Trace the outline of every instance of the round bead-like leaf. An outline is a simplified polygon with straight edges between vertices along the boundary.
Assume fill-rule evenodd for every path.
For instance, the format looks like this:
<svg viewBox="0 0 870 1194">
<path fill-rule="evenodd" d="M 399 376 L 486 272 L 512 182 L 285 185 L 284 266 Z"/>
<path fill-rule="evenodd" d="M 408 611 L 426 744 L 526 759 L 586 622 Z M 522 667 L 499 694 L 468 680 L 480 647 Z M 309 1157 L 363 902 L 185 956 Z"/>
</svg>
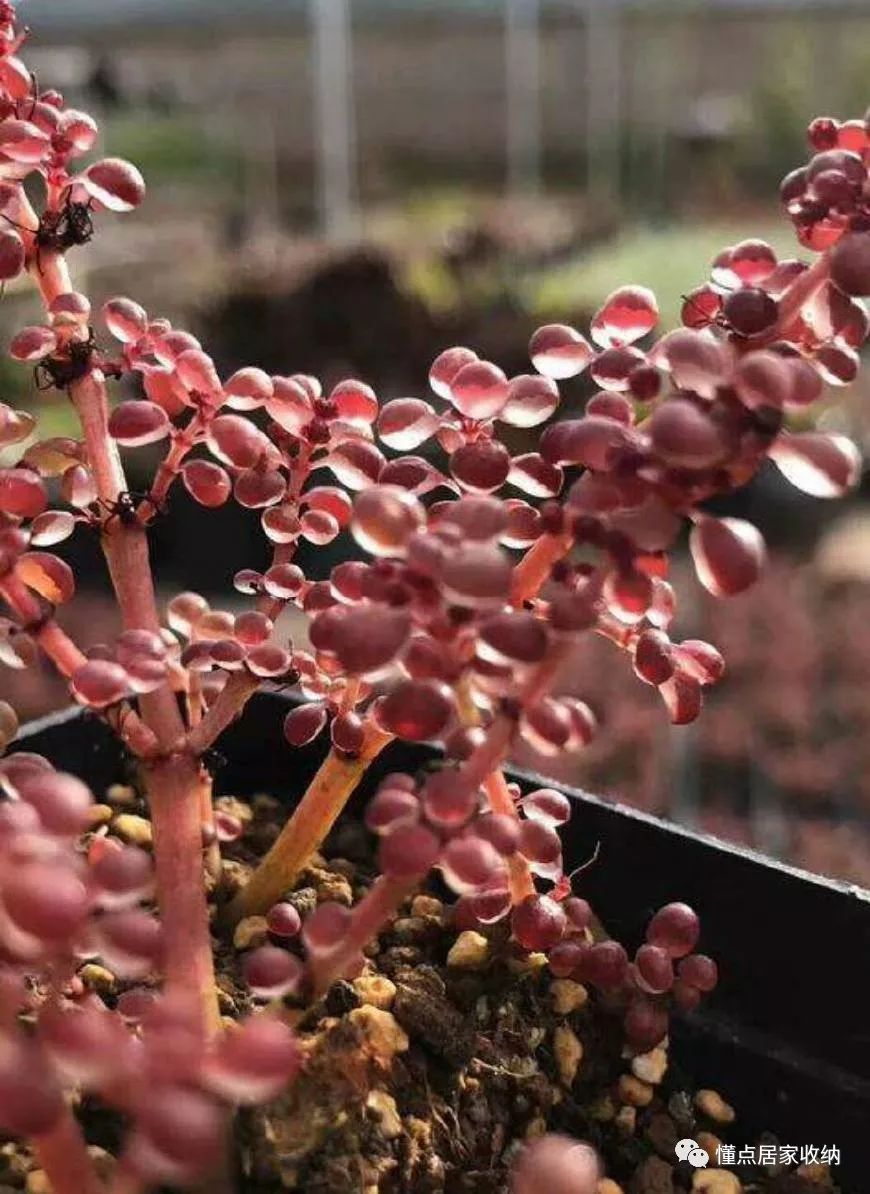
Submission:
<svg viewBox="0 0 870 1194">
<path fill-rule="evenodd" d="M 831 278 L 844 293 L 854 296 L 870 295 L 870 231 L 846 233 L 839 239 L 831 252 Z"/>
<path fill-rule="evenodd" d="M 461 367 L 451 380 L 449 399 L 460 412 L 468 418 L 479 420 L 486 420 L 497 416 L 505 404 L 508 396 L 508 383 L 503 371 L 493 364 L 482 360 L 474 360 Z"/>
<path fill-rule="evenodd" d="M 720 430 L 706 412 L 689 400 L 676 398 L 663 403 L 654 411 L 647 428 L 655 451 L 667 464 L 680 468 L 710 468 L 727 454 L 728 444 Z"/>
<path fill-rule="evenodd" d="M 170 429 L 169 419 L 165 410 L 154 402 L 143 400 L 130 400 L 122 403 L 113 410 L 110 416 L 108 427 L 110 435 L 124 447 L 137 447 L 156 442 L 166 437 Z"/>
<path fill-rule="evenodd" d="M 465 365 L 478 359 L 476 353 L 466 347 L 458 346 L 443 351 L 434 361 L 429 373 L 429 381 L 434 392 L 444 399 L 450 399 L 452 382 L 458 373 Z"/>
<path fill-rule="evenodd" d="M 510 379 L 508 389 L 507 400 L 498 415 L 499 420 L 517 427 L 527 428 L 539 425 L 552 415 L 558 406 L 560 398 L 559 390 L 552 378 L 543 375 L 523 374 Z"/>
<path fill-rule="evenodd" d="M 0 281 L 8 281 L 18 276 L 24 268 L 25 256 L 24 245 L 18 233 L 12 228 L 0 229 Z"/>
<path fill-rule="evenodd" d="M 24 363 L 34 363 L 41 360 L 56 350 L 58 342 L 54 331 L 50 328 L 42 326 L 31 326 L 23 329 L 14 336 L 9 347 L 9 354 L 14 360 Z"/>
<path fill-rule="evenodd" d="M 53 605 L 64 604 L 72 598 L 75 592 L 75 579 L 71 567 L 63 560 L 54 554 L 42 552 L 27 552 L 19 558 L 16 565 L 16 574 L 28 587 L 37 592 Z"/>
<path fill-rule="evenodd" d="M 655 296 L 648 288 L 640 286 L 624 286 L 611 293 L 593 319 L 590 329 L 593 340 L 604 348 L 616 347 L 632 343 L 652 330 L 658 319 L 658 309 Z"/>
<path fill-rule="evenodd" d="M 424 523 L 424 512 L 422 506 L 412 494 L 396 486 L 381 485 L 362 491 L 355 501 L 352 528 L 353 536 L 364 550 L 378 556 L 404 556 L 409 537 Z"/>
<path fill-rule="evenodd" d="M 124 669 L 118 664 L 107 660 L 93 659 L 80 666 L 74 673 L 71 680 L 72 692 L 80 702 L 95 708 L 103 708 L 122 699 L 130 689 L 129 679 Z"/>
<path fill-rule="evenodd" d="M 460 446 L 450 456 L 450 470 L 452 475 L 462 488 L 468 492 L 482 494 L 493 493 L 502 486 L 507 479 L 511 464 L 509 453 L 502 444 L 494 440 L 480 440 Z"/>
<path fill-rule="evenodd" d="M 44 484 L 37 473 L 27 468 L 0 469 L 0 512 L 20 518 L 31 519 L 35 518 L 43 512 L 47 505 L 47 495 Z"/>
<path fill-rule="evenodd" d="M 586 339 L 575 329 L 567 325 L 551 324 L 539 328 L 530 339 L 529 352 L 533 365 L 542 375 L 554 379 L 562 379 L 575 376 L 580 373 L 588 366 L 594 355 L 593 350 Z"/>
<path fill-rule="evenodd" d="M 440 420 L 432 407 L 427 403 L 415 398 L 402 398 L 388 402 L 382 409 L 378 418 L 378 434 L 383 444 L 400 451 L 409 451 L 418 447 L 424 442 L 437 430 Z"/>
<path fill-rule="evenodd" d="M 773 447 L 770 455 L 785 477 L 798 489 L 813 496 L 825 498 L 839 497 L 855 487 L 861 477 L 861 457 L 853 442 L 844 436 L 813 432 L 806 432 L 783 437 Z"/>
<path fill-rule="evenodd" d="M 758 577 L 767 555 L 763 537 L 751 523 L 741 519 L 700 516 L 692 529 L 690 536 L 690 549 L 699 580 L 715 596 L 722 597 L 733 596 L 750 587 Z"/>
<path fill-rule="evenodd" d="M 484 609 L 504 605 L 509 592 L 512 572 L 510 561 L 500 549 L 493 544 L 472 542 L 461 546 L 449 555 L 444 564 L 442 576 L 446 594 L 456 604 L 472 608 Z"/>
<path fill-rule="evenodd" d="M 375 715 L 380 726 L 388 732 L 407 741 L 423 741 L 435 739 L 441 736 L 454 714 L 455 708 L 451 690 L 444 684 L 432 679 L 407 679 L 396 684 L 392 690 L 377 703 Z"/>
<path fill-rule="evenodd" d="M 129 162 L 116 158 L 107 158 L 92 164 L 81 177 L 81 182 L 90 195 L 107 209 L 117 212 L 127 212 L 138 206 L 145 197 L 145 183 L 139 170 Z"/>
</svg>

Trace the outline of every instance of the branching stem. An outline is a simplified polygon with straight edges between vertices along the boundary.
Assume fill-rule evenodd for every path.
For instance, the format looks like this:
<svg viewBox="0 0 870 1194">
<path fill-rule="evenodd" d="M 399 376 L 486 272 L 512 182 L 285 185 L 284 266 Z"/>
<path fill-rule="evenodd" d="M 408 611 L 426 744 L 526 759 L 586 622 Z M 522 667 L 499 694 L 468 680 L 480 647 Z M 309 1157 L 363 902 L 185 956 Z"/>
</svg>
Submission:
<svg viewBox="0 0 870 1194">
<path fill-rule="evenodd" d="M 381 875 L 355 908 L 351 922 L 337 947 L 323 958 L 312 960 L 313 994 L 317 996 L 324 993 L 333 982 L 349 973 L 356 963 L 363 949 L 395 915 L 400 905 L 419 886 L 419 879 L 397 879 Z"/>
<path fill-rule="evenodd" d="M 193 993 L 203 1011 L 203 1030 L 210 1033 L 218 1023 L 218 1017 L 203 868 L 201 803 L 203 778 L 199 763 L 190 753 L 183 754 L 185 727 L 175 693 L 168 683 L 139 699 L 142 718 L 155 742 L 143 769 L 155 836 L 155 863 L 166 953 L 165 975 L 168 988 Z M 138 519 L 127 521 L 106 516 L 102 524 L 102 545 L 125 629 L 161 630 L 145 528 Z M 117 447 L 108 430 L 109 405 L 104 374 L 94 366 L 70 387 L 70 397 L 80 420 L 88 462 L 101 502 L 111 511 L 128 488 Z M 35 253 L 30 243 L 31 272 L 47 309 L 57 296 L 73 291 L 65 256 L 55 252 Z M 22 191 L 19 201 L 21 226 L 34 227 L 39 223 Z M 64 645 L 54 638 L 55 650 Z"/>
<path fill-rule="evenodd" d="M 246 916 L 264 913 L 286 893 L 308 861 L 324 840 L 371 762 L 393 738 L 369 727 L 364 747 L 358 756 L 349 758 L 331 750 L 309 785 L 304 795 L 273 845 L 261 862 L 249 881 L 230 906 L 227 919 L 233 923 Z"/>
<path fill-rule="evenodd" d="M 80 1128 L 69 1108 L 65 1106 L 60 1118 L 50 1131 L 31 1139 L 38 1163 L 48 1178 L 53 1194 L 105 1194 L 105 1189 L 96 1172 Z"/>
</svg>

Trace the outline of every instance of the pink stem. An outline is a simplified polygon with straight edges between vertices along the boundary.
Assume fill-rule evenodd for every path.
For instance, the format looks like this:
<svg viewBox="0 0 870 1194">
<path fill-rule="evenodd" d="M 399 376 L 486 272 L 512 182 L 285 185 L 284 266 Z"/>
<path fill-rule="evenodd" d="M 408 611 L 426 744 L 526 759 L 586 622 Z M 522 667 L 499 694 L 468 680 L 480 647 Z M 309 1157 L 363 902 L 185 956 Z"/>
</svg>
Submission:
<svg viewBox="0 0 870 1194">
<path fill-rule="evenodd" d="M 108 1194 L 144 1194 L 146 1187 L 141 1179 L 127 1167 L 122 1164 L 117 1169 L 110 1185 Z"/>
<path fill-rule="evenodd" d="M 159 631 L 160 625 L 144 527 L 138 521 L 132 525 L 107 517 L 103 525 L 103 547 L 125 627 Z M 99 497 L 111 507 L 128 488 L 117 445 L 108 432 L 109 406 L 104 374 L 94 367 L 86 375 L 70 386 L 70 396 L 81 423 L 88 462 L 94 477 Z M 183 737 L 184 725 L 173 693 L 165 686 L 141 700 L 145 720 L 155 733 L 163 750 L 172 749 Z M 31 270 L 47 308 L 56 296 L 72 291 L 72 284 L 65 258 L 59 253 L 42 254 L 37 265 L 35 254 Z M 26 198 L 22 198 L 23 223 L 30 227 L 37 222 Z"/>
<path fill-rule="evenodd" d="M 351 922 L 336 949 L 323 958 L 312 963 L 314 993 L 318 995 L 326 991 L 333 982 L 349 972 L 357 961 L 362 950 L 394 916 L 399 906 L 419 885 L 419 879 L 396 879 L 385 876 L 380 876 L 354 910 Z"/>
<path fill-rule="evenodd" d="M 143 719 L 157 740 L 159 756 L 144 768 L 155 839 L 155 863 L 165 946 L 165 972 L 167 987 L 195 995 L 203 1011 L 203 1031 L 210 1032 L 219 1024 L 203 870 L 201 800 L 203 778 L 198 762 L 190 755 L 177 753 L 184 745 L 185 725 L 174 693 L 168 684 L 139 698 Z M 160 626 L 145 528 L 137 518 L 132 524 L 107 517 L 102 526 L 103 548 L 125 628 L 159 631 Z M 117 446 L 108 431 L 109 404 L 104 375 L 93 367 L 87 374 L 70 386 L 70 395 L 81 423 L 88 460 L 100 498 L 111 507 L 128 488 Z M 46 305 L 73 288 L 64 256 L 50 252 L 30 266 Z M 31 227 L 36 219 L 20 221 Z"/>
<path fill-rule="evenodd" d="M 161 752 L 160 760 L 146 766 L 144 775 L 153 827 L 157 889 L 165 943 L 164 970 L 167 988 L 194 994 L 202 1011 L 204 1032 L 210 1035 L 219 1024 L 206 893 L 203 874 L 202 791 L 205 781 L 197 759 L 183 750 L 185 727 L 175 694 L 168 684 L 139 698 L 144 719 L 156 735 Z M 160 631 L 145 528 L 137 521 L 132 527 L 119 520 L 104 524 L 103 546 L 125 627 Z M 73 399 L 82 419 L 88 452 L 101 496 L 113 502 L 125 485 L 107 429 L 108 408 L 103 377 L 94 370 L 73 387 Z"/>
<path fill-rule="evenodd" d="M 28 632 L 63 676 L 68 679 L 87 659 L 53 618 L 43 620 L 41 606 L 22 582 L 12 572 L 0 581 L 0 592 L 19 622 L 22 628 L 29 628 Z M 149 757 L 157 749 L 157 741 L 154 734 L 132 709 L 124 707 L 116 712 L 107 713 L 107 718 L 130 750 L 139 757 Z"/>
<path fill-rule="evenodd" d="M 535 596 L 548 578 L 554 564 L 565 556 L 570 550 L 573 543 L 573 536 L 567 532 L 559 534 L 545 534 L 538 539 L 514 568 L 511 589 L 511 604 L 521 608 L 524 602 Z"/>
<path fill-rule="evenodd" d="M 315 993 L 321 993 L 353 966 L 363 948 L 393 915 L 401 902 L 418 887 L 419 879 L 396 879 L 381 875 L 354 911 L 352 921 L 339 946 L 324 958 L 312 964 Z M 496 718 L 487 731 L 485 738 L 460 768 L 460 774 L 475 787 L 488 783 L 495 774 L 501 777 L 502 788 L 496 780 L 496 810 L 516 816 L 516 810 L 498 769 L 505 758 L 516 735 L 517 723 L 515 718 L 505 714 Z M 532 703 L 546 692 L 562 657 L 561 647 L 551 649 L 529 678 L 522 691 L 520 704 Z M 521 899 L 535 890 L 530 875 L 526 867 L 524 875 L 519 869 L 511 872 L 512 890 L 515 899 Z"/>
<path fill-rule="evenodd" d="M 201 1009 L 203 1030 L 209 1035 L 216 1030 L 220 1022 L 215 987 L 209 919 L 203 876 L 203 821 L 200 794 L 204 778 L 198 761 L 187 753 L 177 753 L 145 766 L 144 775 L 154 833 L 154 858 L 164 944 L 162 961 L 167 990 L 196 995 Z"/>
<path fill-rule="evenodd" d="M 39 1164 L 46 1174 L 54 1194 L 104 1194 L 105 1189 L 95 1170 L 80 1128 L 69 1108 L 65 1106 L 62 1114 L 56 1125 L 48 1132 L 32 1138 L 32 1144 Z"/>
<path fill-rule="evenodd" d="M 246 672 L 238 672 L 231 675 L 226 684 L 200 721 L 189 732 L 186 740 L 187 748 L 193 755 L 201 756 L 239 715 L 249 699 L 260 686 L 260 681 Z"/>
<path fill-rule="evenodd" d="M 169 451 L 159 467 L 147 499 L 140 503 L 138 514 L 141 520 L 145 521 L 152 516 L 166 497 L 182 466 L 187 455 L 198 442 L 211 418 L 217 413 L 218 407 L 206 412 L 197 411 L 183 430 L 176 434 Z"/>
<path fill-rule="evenodd" d="M 826 251 L 818 257 L 811 267 L 796 277 L 780 298 L 778 306 L 778 319 L 771 331 L 752 343 L 753 348 L 765 343 L 772 343 L 780 339 L 791 330 L 792 326 L 806 304 L 820 292 L 830 278 L 830 251 Z"/>
</svg>

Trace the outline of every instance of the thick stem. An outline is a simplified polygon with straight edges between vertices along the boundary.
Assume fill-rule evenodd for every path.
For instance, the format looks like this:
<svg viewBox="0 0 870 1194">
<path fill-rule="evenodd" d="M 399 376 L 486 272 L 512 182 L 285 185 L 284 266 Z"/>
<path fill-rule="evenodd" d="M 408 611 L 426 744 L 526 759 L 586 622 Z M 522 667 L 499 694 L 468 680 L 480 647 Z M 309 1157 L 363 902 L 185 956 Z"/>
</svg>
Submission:
<svg viewBox="0 0 870 1194">
<path fill-rule="evenodd" d="M 524 603 L 534 597 L 548 578 L 554 564 L 563 558 L 570 550 L 573 543 L 573 536 L 567 532 L 559 534 L 545 534 L 538 539 L 514 568 L 511 589 L 511 603 L 516 607 L 522 607 Z"/>
<path fill-rule="evenodd" d="M 185 727 L 176 697 L 168 683 L 139 698 L 144 719 L 156 736 L 162 755 L 144 770 L 153 829 L 156 874 L 161 917 L 165 936 L 164 974 L 167 988 L 194 994 L 203 1012 L 203 1030 L 210 1034 L 219 1024 L 203 867 L 202 817 L 202 777 L 199 762 L 189 753 L 178 753 L 184 742 Z M 104 522 L 103 546 L 125 627 L 159 632 L 160 626 L 145 529 L 137 520 L 131 525 L 119 519 Z M 101 496 L 114 502 L 126 486 L 115 449 L 107 431 L 108 408 L 103 377 L 95 370 L 73 388 L 73 399 L 80 414 L 90 461 Z"/>
<path fill-rule="evenodd" d="M 314 960 L 312 966 L 314 994 L 319 995 L 325 992 L 333 982 L 347 974 L 357 961 L 362 950 L 395 915 L 399 905 L 419 886 L 419 879 L 396 879 L 381 875 L 354 910 L 352 920 L 338 947 L 323 958 Z"/>
<path fill-rule="evenodd" d="M 326 837 L 370 763 L 391 740 L 390 736 L 370 728 L 362 752 L 355 758 L 342 757 L 334 749 L 330 751 L 281 833 L 248 882 L 229 907 L 228 918 L 231 924 L 246 916 L 264 913 L 283 896 Z"/>
<path fill-rule="evenodd" d="M 143 719 L 155 739 L 159 756 L 144 767 L 152 820 L 159 901 L 166 942 L 165 973 L 167 988 L 194 994 L 203 1010 L 203 1028 L 209 1032 L 219 1023 L 214 982 L 213 963 L 203 872 L 202 837 L 202 777 L 199 762 L 191 755 L 177 753 L 184 740 L 185 725 L 170 683 L 139 698 Z M 125 628 L 160 631 L 160 624 L 145 529 L 140 519 L 127 520 L 107 514 L 102 523 L 102 544 Z M 87 456 L 99 497 L 111 511 L 128 487 L 117 446 L 108 431 L 109 404 L 104 375 L 98 368 L 94 368 L 70 386 L 70 397 L 80 419 Z M 56 253 L 38 254 L 31 242 L 31 271 L 47 307 L 57 296 L 73 289 L 65 257 Z M 22 192 L 20 222 L 31 229 L 39 223 Z"/>
<path fill-rule="evenodd" d="M 125 627 L 158 631 L 160 627 L 145 531 L 138 519 L 131 523 L 107 514 L 103 522 L 103 547 Z M 104 374 L 97 368 L 93 368 L 70 386 L 70 397 L 81 423 L 87 458 L 99 496 L 107 505 L 113 506 L 128 488 L 117 445 L 108 432 L 109 405 Z M 168 686 L 141 700 L 146 721 L 156 734 L 164 751 L 172 749 L 183 735 L 184 725 L 174 697 Z M 54 252 L 34 253 L 30 268 L 46 307 L 59 295 L 70 292 L 73 287 L 65 257 Z M 35 228 L 39 223 L 22 192 L 20 223 Z"/>
<path fill-rule="evenodd" d="M 193 994 L 202 1008 L 204 1032 L 210 1034 L 219 1024 L 203 867 L 202 814 L 203 779 L 199 763 L 190 753 L 178 753 L 184 739 L 185 727 L 174 691 L 168 684 L 140 697 L 141 713 L 158 740 L 162 755 L 144 770 L 154 835 L 155 865 L 162 926 L 165 937 L 164 971 L 167 988 Z M 145 528 L 136 520 L 132 524 L 116 519 L 104 522 L 103 547 L 125 627 L 159 632 L 160 626 Z M 73 400 L 81 417 L 90 462 L 101 498 L 114 502 L 126 484 L 115 447 L 107 432 L 108 406 L 103 376 L 94 370 L 73 387 Z"/>
<path fill-rule="evenodd" d="M 356 759 L 346 759 L 331 751 L 311 783 L 296 810 L 251 878 L 229 907 L 226 919 L 233 924 L 245 916 L 261 914 L 282 898 L 313 853 L 323 841 L 370 763 L 390 740 L 390 736 L 370 730 L 366 746 Z M 460 771 L 474 788 L 485 785 L 500 767 L 507 755 L 516 732 L 516 721 L 503 714 L 492 723 L 483 742 L 462 765 Z M 554 648 L 538 666 L 523 688 L 521 699 L 525 703 L 535 700 L 546 690 L 562 654 Z M 517 866 L 517 896 L 522 898 L 534 889 L 527 871 L 524 877 Z M 501 811 L 516 812 L 506 788 L 500 789 L 496 780 Z"/>
<path fill-rule="evenodd" d="M 100 497 L 107 502 L 115 502 L 128 487 L 116 443 L 108 433 L 109 404 L 104 375 L 99 369 L 92 368 L 87 374 L 70 386 L 70 396 L 80 421 L 87 452 L 87 458 Z M 121 537 L 123 532 L 130 529 L 118 518 L 106 523 L 114 527 L 115 537 Z"/>
<path fill-rule="evenodd" d="M 204 1030 L 209 1034 L 220 1024 L 214 980 L 212 947 L 203 871 L 202 815 L 199 795 L 203 781 L 199 763 L 188 754 L 175 754 L 145 766 L 144 775 L 154 833 L 154 854 L 160 914 L 164 937 L 163 966 L 167 990 L 197 995 L 202 1012 Z"/>
<path fill-rule="evenodd" d="M 492 772 L 483 783 L 490 806 L 494 812 L 518 818 L 518 810 L 508 788 L 503 771 L 499 769 Z M 516 904 L 535 892 L 534 882 L 527 862 L 521 855 L 515 854 L 509 859 L 508 870 L 512 902 Z"/>
<path fill-rule="evenodd" d="M 48 1177 L 53 1194 L 104 1194 L 104 1187 L 97 1175 L 80 1128 L 69 1108 L 65 1107 L 64 1112 L 53 1129 L 31 1139 L 38 1163 Z"/>
</svg>

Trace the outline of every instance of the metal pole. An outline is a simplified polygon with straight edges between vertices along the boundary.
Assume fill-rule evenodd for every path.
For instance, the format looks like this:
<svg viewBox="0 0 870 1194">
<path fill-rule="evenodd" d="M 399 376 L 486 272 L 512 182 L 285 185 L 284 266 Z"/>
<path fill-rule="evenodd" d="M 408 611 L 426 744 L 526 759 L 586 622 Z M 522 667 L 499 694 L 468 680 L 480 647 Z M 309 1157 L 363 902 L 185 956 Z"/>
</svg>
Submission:
<svg viewBox="0 0 870 1194">
<path fill-rule="evenodd" d="M 540 0 L 505 0 L 506 145 L 507 185 L 511 193 L 535 193 L 540 189 L 541 154 Z"/>
<path fill-rule="evenodd" d="M 315 111 L 318 166 L 318 192 L 321 227 L 326 236 L 334 240 L 346 239 L 355 233 L 355 178 L 356 152 L 352 89 L 352 45 L 349 0 L 311 0 L 310 14 L 313 28 Z"/>
<path fill-rule="evenodd" d="M 613 0 L 585 0 L 587 104 L 586 118 L 587 166 L 587 185 L 590 193 L 597 197 L 612 200 L 618 199 L 620 191 L 620 111 L 621 73 L 620 50 L 620 5 Z"/>
</svg>

